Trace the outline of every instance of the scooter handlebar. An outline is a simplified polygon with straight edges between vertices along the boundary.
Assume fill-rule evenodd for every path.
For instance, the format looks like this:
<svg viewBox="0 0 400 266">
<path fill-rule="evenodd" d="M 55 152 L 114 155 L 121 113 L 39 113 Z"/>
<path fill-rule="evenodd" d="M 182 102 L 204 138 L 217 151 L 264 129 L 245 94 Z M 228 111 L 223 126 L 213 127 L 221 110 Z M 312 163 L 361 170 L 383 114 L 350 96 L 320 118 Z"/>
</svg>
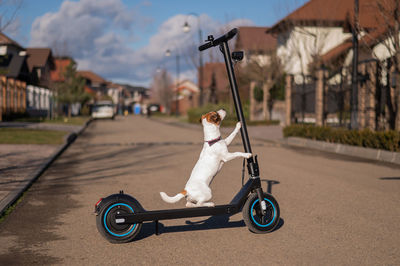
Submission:
<svg viewBox="0 0 400 266">
<path fill-rule="evenodd" d="M 199 46 L 198 50 L 199 48 L 199 51 L 203 51 L 214 46 L 213 43 L 214 42 L 208 42 L 204 44 L 200 46 Z"/>
<path fill-rule="evenodd" d="M 238 30 L 237 28 L 234 28 L 224 35 L 214 40 L 208 42 L 198 47 L 199 51 L 203 51 L 207 49 L 218 45 L 222 43 L 223 42 L 228 41 L 234 37 L 237 34 Z"/>
</svg>

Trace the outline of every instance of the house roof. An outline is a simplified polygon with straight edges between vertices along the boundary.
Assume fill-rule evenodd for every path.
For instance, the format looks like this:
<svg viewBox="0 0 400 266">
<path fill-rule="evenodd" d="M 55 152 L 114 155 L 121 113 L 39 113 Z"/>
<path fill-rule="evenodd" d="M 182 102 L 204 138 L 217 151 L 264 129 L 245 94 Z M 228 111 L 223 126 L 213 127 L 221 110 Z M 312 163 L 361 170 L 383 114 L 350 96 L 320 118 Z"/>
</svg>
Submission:
<svg viewBox="0 0 400 266">
<path fill-rule="evenodd" d="M 199 91 L 199 90 L 198 86 L 191 81 L 189 80 L 184 80 L 180 82 L 179 83 L 178 88 L 175 86 L 173 86 L 173 91 L 177 91 L 177 88 L 180 92 L 181 91 L 187 90 L 193 93 L 198 93 Z"/>
<path fill-rule="evenodd" d="M 344 42 L 333 48 L 326 53 L 322 55 L 322 61 L 325 63 L 327 63 L 333 60 L 334 60 L 345 53 L 352 48 L 352 40 L 353 39 L 349 38 L 344 41 Z"/>
<path fill-rule="evenodd" d="M 52 53 L 50 48 L 27 48 L 26 51 L 28 55 L 27 63 L 28 63 L 29 70 L 32 71 L 33 67 L 44 67 L 48 61 L 52 59 Z"/>
<path fill-rule="evenodd" d="M 265 32 L 270 28 L 266 27 L 239 27 L 239 31 L 236 43 L 236 49 L 239 49 L 247 51 L 257 51 L 268 52 L 276 49 L 277 43 L 276 37 L 271 34 Z"/>
<path fill-rule="evenodd" d="M 117 89 L 121 87 L 121 85 L 116 83 L 114 83 L 111 81 L 107 81 L 106 83 L 108 88 L 113 88 Z"/>
<path fill-rule="evenodd" d="M 23 47 L 20 45 L 15 41 L 10 38 L 4 34 L 5 33 L 0 32 L 0 44 L 5 45 L 12 45 L 17 47 L 22 50 L 23 50 Z"/>
<path fill-rule="evenodd" d="M 66 67 L 74 60 L 71 58 L 66 57 L 64 58 L 56 58 L 54 59 L 55 67 L 53 71 L 52 70 L 50 74 L 51 76 L 51 80 L 55 82 L 60 82 L 64 81 L 64 74 Z"/>
<path fill-rule="evenodd" d="M 122 86 L 126 89 L 126 90 L 132 93 L 133 92 L 145 93 L 149 90 L 147 88 L 139 86 L 134 86 L 127 84 L 118 84 Z"/>
<path fill-rule="evenodd" d="M 107 83 L 107 81 L 100 76 L 91 71 L 77 71 L 77 74 L 84 78 L 89 80 L 93 83 L 99 83 L 99 84 L 103 83 Z"/>
<path fill-rule="evenodd" d="M 16 78 L 26 81 L 29 79 L 29 73 L 26 61 L 26 56 L 22 56 L 15 54 L 11 55 L 8 55 L 8 58 L 2 57 L 0 67 L 0 73 L 8 77 L 18 79 Z"/>
<path fill-rule="evenodd" d="M 313 25 L 336 26 L 342 26 L 349 21 L 352 24 L 354 13 L 354 1 L 348 0 L 311 0 L 279 21 L 267 31 L 271 33 L 277 33 L 283 30 L 288 26 L 293 25 Z M 378 0 L 359 0 L 359 23 L 362 28 L 368 29 L 377 27 L 376 19 L 375 15 L 376 11 L 375 5 Z"/>
<path fill-rule="evenodd" d="M 343 42 L 322 55 L 322 60 L 324 63 L 328 63 L 336 59 L 345 54 L 350 50 L 352 49 L 352 38 L 348 38 Z M 359 41 L 359 46 L 362 47 L 371 47 L 378 43 L 379 41 L 383 39 L 387 31 L 387 28 L 383 25 L 376 30 L 370 33 L 366 33 Z"/>
</svg>

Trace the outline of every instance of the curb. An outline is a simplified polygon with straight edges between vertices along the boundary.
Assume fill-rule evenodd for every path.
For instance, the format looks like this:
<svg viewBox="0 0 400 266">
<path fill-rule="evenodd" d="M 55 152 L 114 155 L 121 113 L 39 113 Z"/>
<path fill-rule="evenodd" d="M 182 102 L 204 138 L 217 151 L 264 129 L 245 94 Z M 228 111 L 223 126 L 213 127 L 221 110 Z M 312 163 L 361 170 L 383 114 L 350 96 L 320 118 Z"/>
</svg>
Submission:
<svg viewBox="0 0 400 266">
<path fill-rule="evenodd" d="M 384 162 L 392 163 L 400 166 L 400 152 L 392 152 L 384 150 L 368 148 L 354 146 L 342 144 L 332 143 L 327 142 L 308 139 L 296 137 L 290 137 L 285 139 L 280 142 L 286 145 L 299 147 L 303 147 L 334 153 L 367 159 Z"/>
<path fill-rule="evenodd" d="M 93 120 L 89 119 L 77 132 L 73 132 L 64 138 L 64 144 L 57 150 L 54 153 L 32 176 L 32 177 L 27 179 L 26 181 L 22 182 L 21 186 L 17 190 L 13 191 L 8 195 L 0 203 L 0 216 L 2 216 L 5 211 L 20 198 L 23 193 L 28 190 L 35 181 L 43 174 L 60 155 L 76 140 L 79 135 L 83 133 L 83 132 Z"/>
</svg>

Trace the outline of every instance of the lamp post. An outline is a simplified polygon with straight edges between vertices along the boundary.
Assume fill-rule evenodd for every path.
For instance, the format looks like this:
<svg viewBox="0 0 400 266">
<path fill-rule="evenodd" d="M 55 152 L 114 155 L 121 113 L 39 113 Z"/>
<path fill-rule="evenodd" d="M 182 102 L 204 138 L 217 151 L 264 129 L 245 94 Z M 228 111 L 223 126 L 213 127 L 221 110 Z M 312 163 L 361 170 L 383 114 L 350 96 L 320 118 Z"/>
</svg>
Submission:
<svg viewBox="0 0 400 266">
<path fill-rule="evenodd" d="M 352 83 L 351 106 L 350 129 L 358 129 L 358 26 L 359 20 L 358 22 L 359 10 L 359 4 L 358 0 L 354 0 L 354 24 L 352 28 L 353 52 L 353 56 Z"/>
<path fill-rule="evenodd" d="M 178 116 L 179 114 L 179 77 L 180 71 L 179 58 L 179 54 L 176 50 L 176 71 L 177 75 L 176 86 L 176 106 L 175 115 Z M 169 49 L 167 49 L 165 53 L 165 54 L 167 57 L 171 56 L 171 50 Z"/>
<path fill-rule="evenodd" d="M 199 90 L 200 90 L 199 105 L 202 106 L 203 104 L 203 63 L 202 54 L 203 53 L 199 52 L 199 68 L 198 72 L 199 74 L 198 78 Z M 197 17 L 199 40 L 199 44 L 201 45 L 203 41 L 202 37 L 202 33 L 200 25 L 200 18 L 198 14 L 194 13 L 189 13 L 188 16 L 191 15 Z M 187 21 L 186 20 L 183 26 L 183 30 L 185 33 L 189 32 L 191 27 Z"/>
</svg>

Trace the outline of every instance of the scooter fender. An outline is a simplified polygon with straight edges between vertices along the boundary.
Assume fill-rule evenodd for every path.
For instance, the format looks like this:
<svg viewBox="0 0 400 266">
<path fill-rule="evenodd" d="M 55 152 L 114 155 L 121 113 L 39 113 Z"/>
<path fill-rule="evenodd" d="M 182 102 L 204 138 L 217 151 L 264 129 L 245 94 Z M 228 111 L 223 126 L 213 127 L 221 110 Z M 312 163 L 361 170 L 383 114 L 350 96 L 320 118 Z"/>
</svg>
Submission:
<svg viewBox="0 0 400 266">
<path fill-rule="evenodd" d="M 146 211 L 136 199 L 128 194 L 119 193 L 117 194 L 113 194 L 105 198 L 100 199 L 96 204 L 95 207 L 95 214 L 98 215 L 101 211 L 104 208 L 108 206 L 113 203 L 120 202 L 124 202 L 130 205 L 138 212 L 144 212 Z"/>
</svg>

